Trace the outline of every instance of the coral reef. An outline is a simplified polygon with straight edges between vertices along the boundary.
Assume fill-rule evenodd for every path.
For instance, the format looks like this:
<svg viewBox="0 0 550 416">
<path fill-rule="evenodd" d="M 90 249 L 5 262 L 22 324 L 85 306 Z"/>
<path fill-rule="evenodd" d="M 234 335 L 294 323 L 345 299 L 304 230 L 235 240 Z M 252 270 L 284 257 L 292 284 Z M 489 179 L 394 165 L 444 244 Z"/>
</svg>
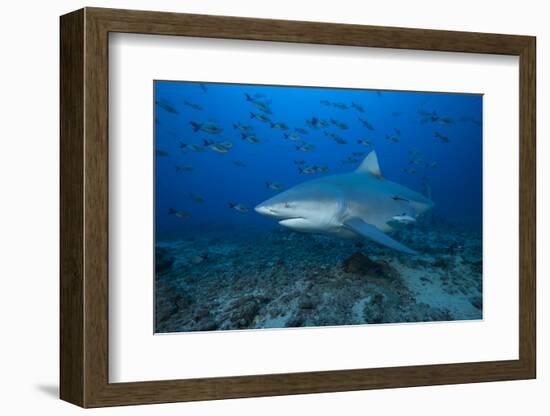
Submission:
<svg viewBox="0 0 550 416">
<path fill-rule="evenodd" d="M 419 255 L 400 254 L 366 241 L 346 241 L 329 237 L 294 233 L 282 228 L 241 230 L 239 234 L 224 230 L 205 231 L 180 240 L 159 242 L 156 247 L 155 332 L 172 332 L 391 323 L 482 319 L 482 280 L 481 235 L 455 227 L 432 226 L 400 231 L 399 239 L 419 251 Z"/>
</svg>

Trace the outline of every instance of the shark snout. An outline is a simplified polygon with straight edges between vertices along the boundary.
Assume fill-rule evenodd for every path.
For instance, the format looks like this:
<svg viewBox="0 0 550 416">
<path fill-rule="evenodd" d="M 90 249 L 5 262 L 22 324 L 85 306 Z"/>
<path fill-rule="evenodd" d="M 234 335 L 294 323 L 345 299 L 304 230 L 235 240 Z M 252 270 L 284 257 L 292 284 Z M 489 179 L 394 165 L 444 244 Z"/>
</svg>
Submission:
<svg viewBox="0 0 550 416">
<path fill-rule="evenodd" d="M 268 209 L 270 208 L 264 204 L 258 204 L 254 209 L 257 213 L 268 216 L 272 216 L 273 214 L 272 210 Z"/>
<path fill-rule="evenodd" d="M 276 208 L 278 207 L 277 206 L 273 204 L 268 200 L 263 202 L 255 207 L 254 210 L 258 213 L 262 215 L 274 218 L 286 218 L 285 212 L 281 212 L 281 210 Z"/>
</svg>

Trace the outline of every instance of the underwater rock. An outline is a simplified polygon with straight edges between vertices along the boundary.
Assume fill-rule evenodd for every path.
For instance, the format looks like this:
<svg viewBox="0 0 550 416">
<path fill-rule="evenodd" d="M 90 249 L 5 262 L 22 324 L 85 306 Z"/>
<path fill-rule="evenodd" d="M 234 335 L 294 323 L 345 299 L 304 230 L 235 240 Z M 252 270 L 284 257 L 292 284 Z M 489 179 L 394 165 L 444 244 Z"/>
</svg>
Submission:
<svg viewBox="0 0 550 416">
<path fill-rule="evenodd" d="M 175 259 L 170 253 L 170 251 L 164 248 L 160 247 L 155 247 L 155 270 L 157 274 L 162 274 L 168 272 L 172 267 L 174 263 Z"/>
<path fill-rule="evenodd" d="M 385 261 L 373 261 L 365 254 L 358 252 L 347 258 L 342 263 L 342 270 L 348 273 L 364 276 L 370 276 L 389 279 L 393 278 L 395 274 L 391 267 Z"/>
<path fill-rule="evenodd" d="M 236 324 L 238 328 L 245 328 L 250 327 L 263 305 L 269 302 L 269 298 L 265 297 L 257 297 L 250 296 L 238 299 L 232 304 L 232 312 L 229 320 L 234 324 Z"/>
<path fill-rule="evenodd" d="M 365 322 L 370 323 L 376 323 L 391 322 L 391 317 L 387 316 L 387 311 L 390 311 L 391 308 L 386 308 L 385 304 L 387 300 L 383 294 L 375 293 L 365 304 L 363 312 Z"/>
</svg>

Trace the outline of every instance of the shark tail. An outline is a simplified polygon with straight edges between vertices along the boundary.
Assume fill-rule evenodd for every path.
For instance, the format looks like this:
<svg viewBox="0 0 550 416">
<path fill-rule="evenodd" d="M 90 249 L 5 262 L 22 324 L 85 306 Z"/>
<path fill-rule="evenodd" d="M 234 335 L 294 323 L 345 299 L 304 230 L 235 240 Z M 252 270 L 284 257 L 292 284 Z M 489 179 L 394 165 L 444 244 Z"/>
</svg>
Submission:
<svg viewBox="0 0 550 416">
<path fill-rule="evenodd" d="M 250 112 L 250 118 L 255 119 L 256 117 L 256 115 L 252 112 Z"/>
</svg>

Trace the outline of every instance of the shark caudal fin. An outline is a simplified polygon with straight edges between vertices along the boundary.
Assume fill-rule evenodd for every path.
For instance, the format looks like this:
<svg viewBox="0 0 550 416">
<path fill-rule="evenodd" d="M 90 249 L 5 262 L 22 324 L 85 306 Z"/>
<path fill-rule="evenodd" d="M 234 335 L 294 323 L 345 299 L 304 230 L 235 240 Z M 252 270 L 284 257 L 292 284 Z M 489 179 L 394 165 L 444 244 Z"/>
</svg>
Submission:
<svg viewBox="0 0 550 416">
<path fill-rule="evenodd" d="M 401 252 L 408 254 L 417 254 L 417 252 L 407 247 L 401 243 L 395 240 L 381 231 L 373 225 L 365 222 L 358 217 L 347 219 L 344 223 L 347 227 L 356 233 L 377 243 Z"/>
<path fill-rule="evenodd" d="M 380 179 L 384 178 L 383 177 L 379 165 L 377 156 L 375 151 L 371 151 L 365 158 L 361 164 L 356 170 L 357 173 L 367 173 Z"/>
</svg>

